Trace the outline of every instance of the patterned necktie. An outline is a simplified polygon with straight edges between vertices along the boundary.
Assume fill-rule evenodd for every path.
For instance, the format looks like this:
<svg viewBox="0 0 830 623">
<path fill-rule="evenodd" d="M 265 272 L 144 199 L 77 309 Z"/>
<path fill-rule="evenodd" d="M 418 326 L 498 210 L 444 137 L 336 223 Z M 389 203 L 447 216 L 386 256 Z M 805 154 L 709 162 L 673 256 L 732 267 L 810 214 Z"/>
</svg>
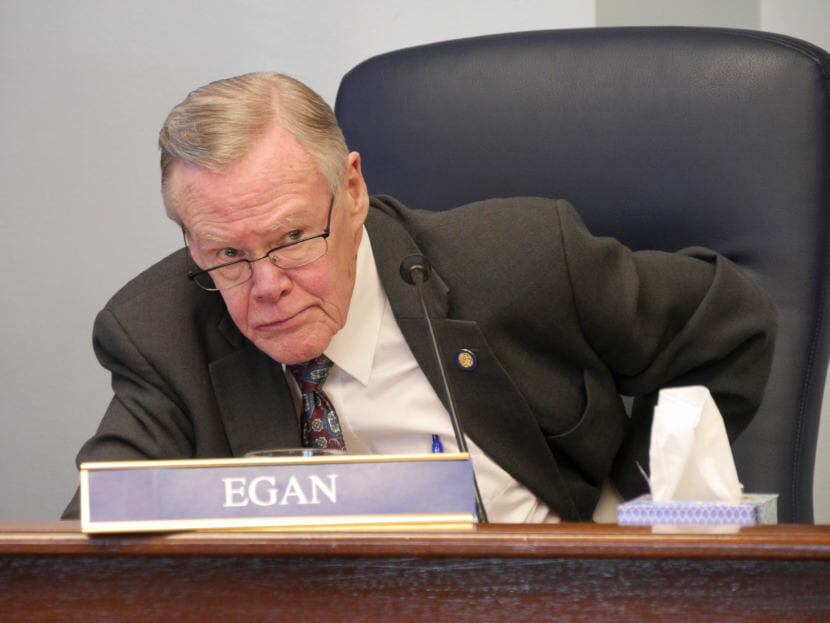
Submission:
<svg viewBox="0 0 830 623">
<path fill-rule="evenodd" d="M 336 449 L 345 450 L 345 445 L 337 416 L 332 404 L 322 388 L 333 362 L 324 355 L 320 356 L 308 362 L 287 366 L 298 381 L 303 401 L 301 421 L 303 444 L 306 447 Z"/>
</svg>

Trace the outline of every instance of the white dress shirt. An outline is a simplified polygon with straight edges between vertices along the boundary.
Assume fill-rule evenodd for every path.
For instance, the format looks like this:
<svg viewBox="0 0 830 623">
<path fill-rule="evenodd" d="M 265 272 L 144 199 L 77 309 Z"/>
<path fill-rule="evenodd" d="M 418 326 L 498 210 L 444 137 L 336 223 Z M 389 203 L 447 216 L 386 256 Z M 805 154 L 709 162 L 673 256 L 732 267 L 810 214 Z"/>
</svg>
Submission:
<svg viewBox="0 0 830 623">
<path fill-rule="evenodd" d="M 347 451 L 351 454 L 389 454 L 430 453 L 432 448 L 432 434 L 438 434 L 445 452 L 457 452 L 457 446 L 448 412 L 420 368 L 398 326 L 378 275 L 368 234 L 365 227 L 357 258 L 356 279 L 346 324 L 334 337 L 324 353 L 334 362 L 324 388 L 338 415 Z M 499 466 L 470 440 L 466 438 L 483 503 L 490 523 L 529 523 L 558 522 L 559 518 L 540 500 Z M 620 497 L 607 485 L 594 517 L 596 521 L 616 521 L 616 507 Z"/>
</svg>

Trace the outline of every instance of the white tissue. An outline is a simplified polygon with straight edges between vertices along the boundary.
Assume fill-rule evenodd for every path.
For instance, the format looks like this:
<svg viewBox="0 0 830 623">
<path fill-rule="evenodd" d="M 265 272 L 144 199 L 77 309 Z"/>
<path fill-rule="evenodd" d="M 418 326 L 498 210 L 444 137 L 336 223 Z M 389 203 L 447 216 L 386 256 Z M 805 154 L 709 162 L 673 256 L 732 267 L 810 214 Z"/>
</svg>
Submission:
<svg viewBox="0 0 830 623">
<path fill-rule="evenodd" d="M 665 389 L 660 391 L 653 419 L 650 450 L 650 474 L 649 481 L 653 502 L 663 502 L 681 500 L 738 502 L 742 491 L 722 416 L 705 386 L 691 386 Z"/>
</svg>

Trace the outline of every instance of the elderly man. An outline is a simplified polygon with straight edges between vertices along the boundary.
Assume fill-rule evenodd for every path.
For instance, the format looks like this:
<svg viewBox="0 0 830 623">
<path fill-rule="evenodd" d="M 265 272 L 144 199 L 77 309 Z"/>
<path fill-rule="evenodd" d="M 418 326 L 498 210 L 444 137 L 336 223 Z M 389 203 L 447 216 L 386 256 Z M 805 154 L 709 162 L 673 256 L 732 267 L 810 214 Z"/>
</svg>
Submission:
<svg viewBox="0 0 830 623">
<path fill-rule="evenodd" d="M 699 384 L 710 388 L 733 438 L 747 425 L 760 401 L 770 366 L 776 318 L 768 297 L 725 258 L 700 247 L 677 253 L 632 252 L 612 239 L 591 237 L 568 202 L 536 198 L 491 200 L 441 213 L 411 211 L 390 197 L 369 197 L 357 152 L 349 153 L 331 110 L 318 96 L 296 80 L 277 74 L 251 74 L 213 83 L 193 92 L 171 112 L 161 132 L 162 186 L 167 213 L 183 230 L 186 246 L 138 276 L 113 297 L 95 321 L 94 345 L 101 364 L 112 372 L 114 397 L 98 430 L 79 452 L 79 461 L 241 456 L 253 450 L 308 445 L 343 448 L 350 453 L 429 452 L 436 439 L 448 452 L 456 448 L 415 290 L 400 279 L 399 264 L 409 254 L 424 254 L 435 269 L 425 288 L 489 519 L 500 523 L 589 519 L 614 506 L 617 489 L 627 498 L 645 488 L 636 463 L 646 464 L 650 419 L 656 391 L 665 386 Z M 324 397 L 301 403 L 310 380 L 326 383 Z M 619 394 L 636 397 L 628 415 Z M 63 516 L 78 516 L 77 496 Z"/>
</svg>

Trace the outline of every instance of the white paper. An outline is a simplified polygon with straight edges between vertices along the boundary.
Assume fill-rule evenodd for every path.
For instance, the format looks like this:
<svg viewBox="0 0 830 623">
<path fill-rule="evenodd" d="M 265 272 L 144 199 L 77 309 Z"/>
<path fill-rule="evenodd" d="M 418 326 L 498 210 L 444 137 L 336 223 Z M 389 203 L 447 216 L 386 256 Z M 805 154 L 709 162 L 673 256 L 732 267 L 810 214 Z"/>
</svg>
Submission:
<svg viewBox="0 0 830 623">
<path fill-rule="evenodd" d="M 735 502 L 740 500 L 742 492 L 723 419 L 708 389 L 701 385 L 660 390 L 654 413 L 650 450 L 650 484 L 652 499 L 656 502 L 684 500 L 697 500 Z"/>
</svg>

